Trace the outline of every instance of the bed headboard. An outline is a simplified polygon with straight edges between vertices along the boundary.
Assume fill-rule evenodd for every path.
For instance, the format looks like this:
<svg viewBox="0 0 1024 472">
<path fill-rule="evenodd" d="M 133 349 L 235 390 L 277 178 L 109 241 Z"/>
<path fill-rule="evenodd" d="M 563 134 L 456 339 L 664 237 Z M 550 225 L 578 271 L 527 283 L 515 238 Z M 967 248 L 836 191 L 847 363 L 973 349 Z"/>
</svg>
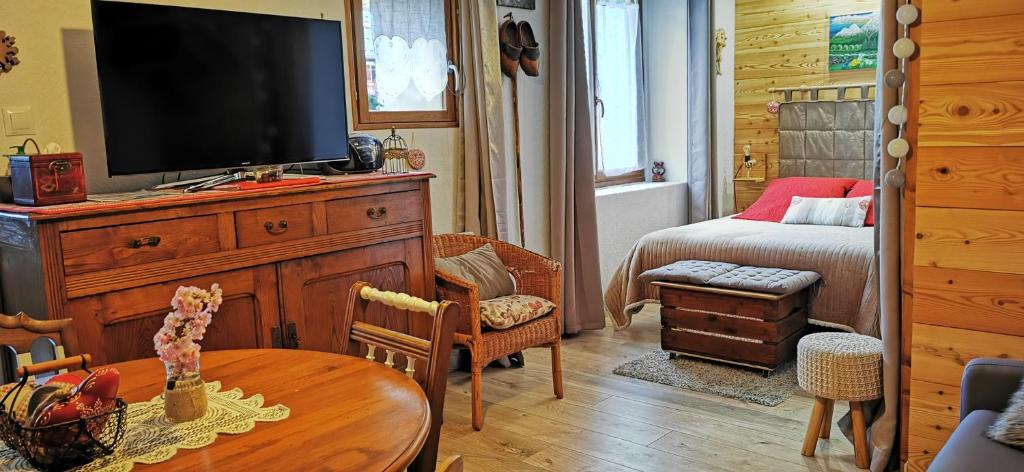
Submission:
<svg viewBox="0 0 1024 472">
<path fill-rule="evenodd" d="M 852 87 L 833 86 L 780 89 L 785 95 L 785 101 L 780 105 L 779 114 L 780 164 L 779 173 L 780 177 L 796 176 L 870 178 L 872 174 L 875 112 L 874 102 L 867 90 L 875 85 L 864 85 Z M 819 100 L 819 90 L 836 90 L 835 100 Z M 847 88 L 859 90 L 860 99 L 845 99 Z M 805 100 L 793 100 L 793 93 L 810 96 Z"/>
</svg>

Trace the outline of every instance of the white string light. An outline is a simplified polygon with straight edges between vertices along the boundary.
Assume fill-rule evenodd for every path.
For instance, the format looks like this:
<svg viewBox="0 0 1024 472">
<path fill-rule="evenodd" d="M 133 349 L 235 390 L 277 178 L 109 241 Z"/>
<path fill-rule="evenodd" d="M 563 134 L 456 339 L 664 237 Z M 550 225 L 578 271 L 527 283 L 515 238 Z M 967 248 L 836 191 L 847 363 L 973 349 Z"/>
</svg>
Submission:
<svg viewBox="0 0 1024 472">
<path fill-rule="evenodd" d="M 908 59 L 917 52 L 917 45 L 910 37 L 910 25 L 917 21 L 920 15 L 918 8 L 912 4 L 910 0 L 906 0 L 905 4 L 899 7 L 896 12 L 896 21 L 903 26 L 903 37 L 893 43 L 892 52 L 899 60 L 898 68 L 887 71 L 884 75 L 884 81 L 887 87 L 899 89 L 898 98 L 898 103 L 889 110 L 887 114 L 888 121 L 897 128 L 896 137 L 887 143 L 886 150 L 889 155 L 898 160 L 895 168 L 886 173 L 884 178 L 885 184 L 894 187 L 902 188 L 906 182 L 906 176 L 903 169 L 904 159 L 909 155 L 911 148 L 910 144 L 904 137 L 904 132 L 909 116 L 909 112 L 906 106 L 907 66 Z"/>
</svg>

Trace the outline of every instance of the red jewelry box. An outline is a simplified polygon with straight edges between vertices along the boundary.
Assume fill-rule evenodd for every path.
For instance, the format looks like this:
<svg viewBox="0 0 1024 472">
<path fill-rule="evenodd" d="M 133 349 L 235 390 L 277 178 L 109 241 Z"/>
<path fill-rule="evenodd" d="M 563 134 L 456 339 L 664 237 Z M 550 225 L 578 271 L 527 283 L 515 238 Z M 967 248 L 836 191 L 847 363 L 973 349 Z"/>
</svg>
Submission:
<svg viewBox="0 0 1024 472">
<path fill-rule="evenodd" d="M 85 177 L 82 153 L 63 153 L 61 154 L 17 155 L 10 157 L 11 178 L 15 203 L 20 205 L 39 206 L 86 201 Z"/>
</svg>

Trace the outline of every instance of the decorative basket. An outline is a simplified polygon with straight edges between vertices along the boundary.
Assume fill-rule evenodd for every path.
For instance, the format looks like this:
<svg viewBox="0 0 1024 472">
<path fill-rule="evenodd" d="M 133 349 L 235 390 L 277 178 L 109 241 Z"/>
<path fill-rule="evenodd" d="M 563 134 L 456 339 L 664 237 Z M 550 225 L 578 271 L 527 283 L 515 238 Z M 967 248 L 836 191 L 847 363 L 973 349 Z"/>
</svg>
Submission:
<svg viewBox="0 0 1024 472">
<path fill-rule="evenodd" d="M 67 422 L 40 427 L 26 427 L 14 418 L 14 412 L 6 410 L 7 399 L 13 393 L 17 397 L 25 386 L 30 376 L 69 367 L 68 363 L 80 360 L 81 368 L 89 372 L 86 366 L 88 355 L 48 362 L 19 368 L 18 373 L 21 377 L 19 383 L 4 396 L 0 409 L 0 439 L 35 467 L 44 470 L 66 470 L 88 463 L 97 458 L 112 453 L 125 435 L 127 405 L 121 398 L 117 398 L 114 409 Z"/>
</svg>

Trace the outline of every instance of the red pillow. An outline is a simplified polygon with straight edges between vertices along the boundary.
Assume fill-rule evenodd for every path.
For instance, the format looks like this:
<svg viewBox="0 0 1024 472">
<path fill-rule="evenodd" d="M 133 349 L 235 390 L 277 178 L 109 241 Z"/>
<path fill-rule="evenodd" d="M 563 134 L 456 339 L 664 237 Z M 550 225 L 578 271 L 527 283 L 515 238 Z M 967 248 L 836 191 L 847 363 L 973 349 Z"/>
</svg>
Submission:
<svg viewBox="0 0 1024 472">
<path fill-rule="evenodd" d="M 735 218 L 760 221 L 777 222 L 781 221 L 790 205 L 793 196 L 817 198 L 845 198 L 846 194 L 856 183 L 857 179 L 841 178 L 811 177 L 788 177 L 772 180 L 762 195 L 758 200 Z"/>
<path fill-rule="evenodd" d="M 874 183 L 869 180 L 859 180 L 850 190 L 846 197 L 851 198 L 869 196 L 874 196 Z M 865 226 L 874 226 L 874 199 L 872 199 L 867 214 L 865 221 Z"/>
</svg>

